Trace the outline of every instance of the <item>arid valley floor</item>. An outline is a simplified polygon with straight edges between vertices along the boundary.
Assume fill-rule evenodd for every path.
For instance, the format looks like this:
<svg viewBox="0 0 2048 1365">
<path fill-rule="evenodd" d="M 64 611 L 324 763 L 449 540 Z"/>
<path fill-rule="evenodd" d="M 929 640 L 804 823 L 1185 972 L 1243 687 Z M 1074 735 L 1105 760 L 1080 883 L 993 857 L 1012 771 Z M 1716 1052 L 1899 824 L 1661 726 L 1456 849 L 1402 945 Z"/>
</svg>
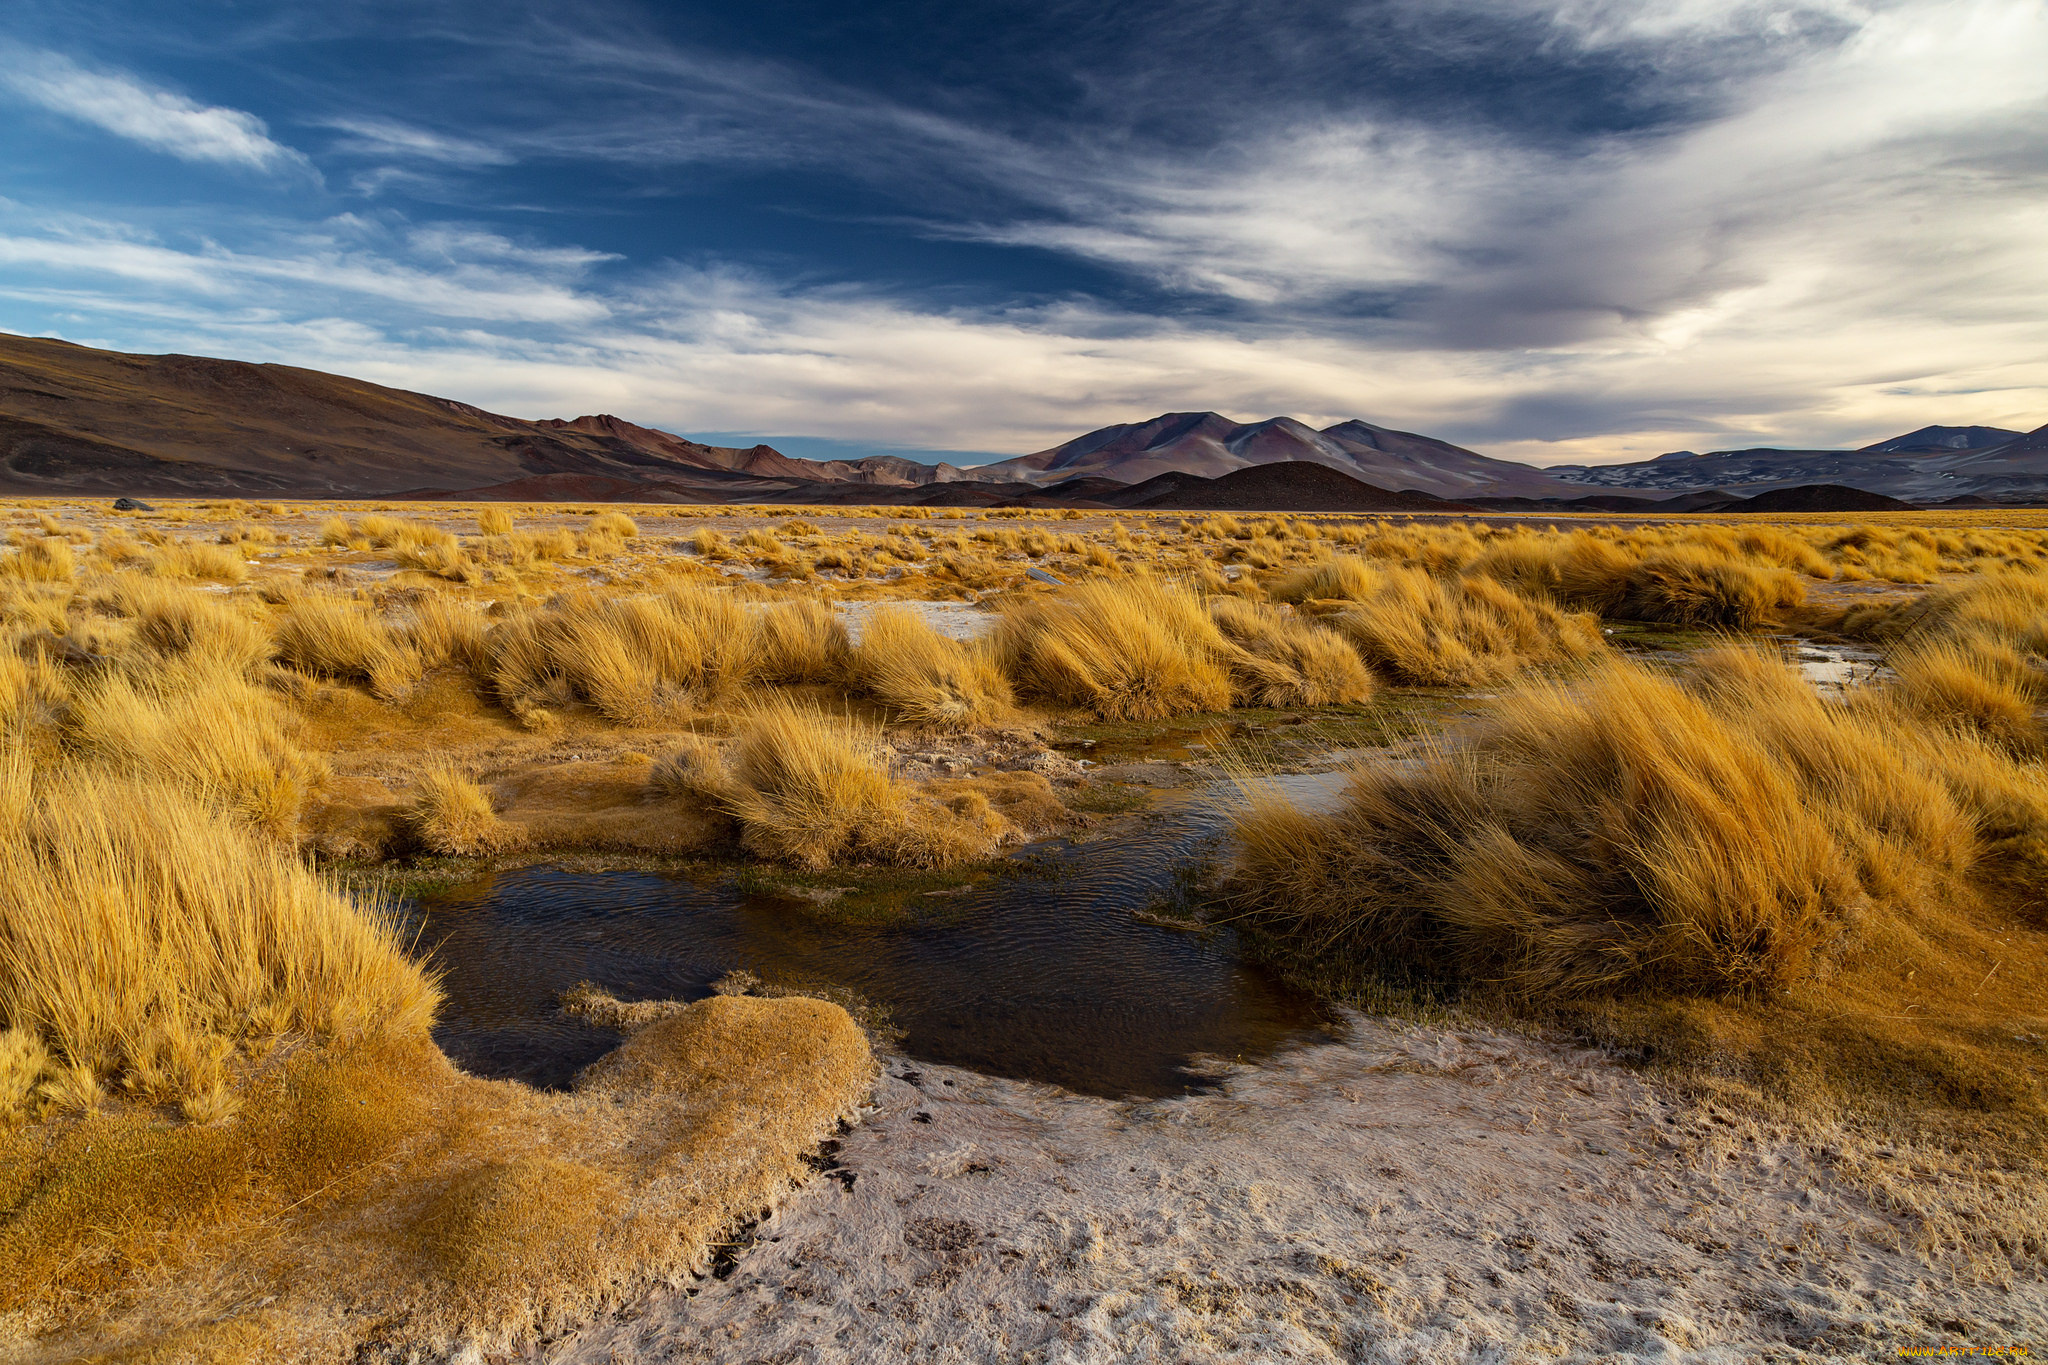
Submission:
<svg viewBox="0 0 2048 1365">
<path fill-rule="evenodd" d="M 2039 1348 L 2048 1336 L 2048 782 L 2048 513 L 2012 510 L 1641 519 L 511 504 L 37 500 L 0 509 L 0 1360 L 1840 1360 L 1926 1347 Z M 629 969 L 630 945 L 703 922 L 730 934 L 684 997 Z M 1224 1023 L 1188 1020 L 1181 963 L 1210 974 Z M 499 1035 L 477 1022 L 516 986 L 523 1013 Z M 1165 1059 L 1166 1081 L 1114 1054 L 1122 1038 Z M 1006 1037 L 1003 1013 L 1030 987 L 1035 1014 Z"/>
</svg>

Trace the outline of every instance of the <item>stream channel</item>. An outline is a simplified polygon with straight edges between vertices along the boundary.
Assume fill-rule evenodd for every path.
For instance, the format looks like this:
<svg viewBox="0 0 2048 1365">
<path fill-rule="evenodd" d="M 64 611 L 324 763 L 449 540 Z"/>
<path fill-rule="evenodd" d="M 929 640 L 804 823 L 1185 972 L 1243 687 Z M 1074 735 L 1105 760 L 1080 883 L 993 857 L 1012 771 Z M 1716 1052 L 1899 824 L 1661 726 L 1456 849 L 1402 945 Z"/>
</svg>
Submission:
<svg viewBox="0 0 2048 1365">
<path fill-rule="evenodd" d="M 834 919 L 832 908 L 744 889 L 729 871 L 696 878 L 641 871 L 576 872 L 542 866 L 500 873 L 413 902 L 417 945 L 443 973 L 444 1003 L 434 1037 L 449 1056 L 471 1073 L 557 1088 L 620 1041 L 620 1035 L 562 1012 L 558 997 L 577 982 L 591 981 L 623 999 L 698 999 L 730 971 L 745 970 L 774 985 L 846 987 L 886 1011 L 907 1056 L 1109 1097 L 1174 1095 L 1206 1086 L 1193 1058 L 1253 1059 L 1320 1031 L 1326 1019 L 1314 1002 L 1243 962 L 1228 928 L 1198 934 L 1149 922 L 1137 912 L 1172 898 L 1184 869 L 1218 852 L 1236 793 L 1222 785 L 1161 794 L 1153 810 L 1091 840 L 1045 840 L 1019 851 L 1025 875 L 1000 875 L 881 922 Z M 1305 806 L 1327 803 L 1342 785 L 1341 772 L 1268 778 Z"/>
</svg>

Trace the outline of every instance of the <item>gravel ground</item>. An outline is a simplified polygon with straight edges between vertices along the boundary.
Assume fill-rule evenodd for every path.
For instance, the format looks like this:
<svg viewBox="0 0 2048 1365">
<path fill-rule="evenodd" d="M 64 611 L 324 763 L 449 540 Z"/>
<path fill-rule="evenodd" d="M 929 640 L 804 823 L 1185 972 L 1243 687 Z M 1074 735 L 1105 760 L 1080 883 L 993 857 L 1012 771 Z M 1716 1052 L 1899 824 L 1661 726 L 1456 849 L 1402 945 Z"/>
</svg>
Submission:
<svg viewBox="0 0 2048 1365">
<path fill-rule="evenodd" d="M 1829 1360 L 1892 1357 L 1900 1346 L 2005 1347 L 2048 1343 L 2048 1292 L 2038 1283 L 1996 1286 L 1961 1279 L 1916 1257 L 1900 1229 L 1796 1145 L 1675 1102 L 1602 1057 L 1503 1035 L 1357 1020 L 1346 1038 L 1222 1072 L 1218 1090 L 1162 1101 L 1118 1103 L 896 1058 L 879 1086 L 876 1109 L 838 1145 L 832 1167 L 786 1202 L 727 1273 L 637 1303 L 546 1352 L 560 1362 L 963 1362 Z"/>
</svg>

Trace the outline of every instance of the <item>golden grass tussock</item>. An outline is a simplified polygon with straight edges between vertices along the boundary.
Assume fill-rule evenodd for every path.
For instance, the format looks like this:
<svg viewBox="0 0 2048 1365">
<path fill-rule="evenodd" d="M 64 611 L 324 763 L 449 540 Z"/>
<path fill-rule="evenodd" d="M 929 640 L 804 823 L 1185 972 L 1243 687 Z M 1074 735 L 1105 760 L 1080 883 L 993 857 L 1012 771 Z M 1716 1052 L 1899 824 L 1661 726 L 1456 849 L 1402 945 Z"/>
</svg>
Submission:
<svg viewBox="0 0 2048 1365">
<path fill-rule="evenodd" d="M 796 598 L 770 604 L 761 610 L 756 625 L 758 644 L 758 675 L 762 682 L 787 684 L 828 683 L 842 680 L 853 650 L 844 621 L 829 605 L 812 598 Z"/>
<path fill-rule="evenodd" d="M 161 656 L 217 662 L 234 671 L 248 674 L 269 660 L 272 650 L 270 633 L 265 624 L 223 598 L 125 574 L 107 595 L 108 604 L 133 616 L 136 642 Z"/>
<path fill-rule="evenodd" d="M 754 618 L 733 594 L 684 584 L 650 597 L 608 598 L 587 592 L 564 598 L 544 610 L 502 622 L 488 636 L 489 667 L 497 693 L 515 714 L 545 722 L 549 700 L 565 696 L 587 702 L 613 723 L 645 726 L 683 714 L 709 697 L 728 694 L 753 681 L 760 663 Z"/>
<path fill-rule="evenodd" d="M 988 855 L 1009 828 L 984 797 L 965 793 L 949 803 L 922 793 L 890 775 L 888 751 L 875 730 L 812 708 L 777 701 L 760 704 L 746 714 L 733 740 L 719 753 L 696 740 L 659 767 L 653 781 L 664 794 L 694 796 L 726 814 L 738 826 L 741 846 L 761 858 L 812 868 L 858 862 L 917 867 L 944 867 Z"/>
<path fill-rule="evenodd" d="M 0 555 L 0 576 L 8 576 L 36 582 L 70 583 L 76 575 L 76 561 L 70 541 L 60 535 L 45 535 L 27 540 L 11 553 Z"/>
<path fill-rule="evenodd" d="M 1978 830 L 2006 824 L 2023 840 L 2048 830 L 2048 801 L 2000 811 L 2028 772 L 1956 732 L 1917 728 L 1885 697 L 1826 704 L 1775 658 L 1739 648 L 1718 652 L 1685 682 L 1614 661 L 1577 686 L 1537 685 L 1509 697 L 1470 745 L 1438 752 L 1416 769 L 1360 769 L 1338 814 L 1314 817 L 1262 800 L 1243 820 L 1238 878 L 1246 896 L 1289 932 L 1344 942 L 1378 960 L 1442 978 L 1499 982 L 1524 995 L 1566 996 L 1631 987 L 1701 993 L 1780 990 L 1821 973 L 1874 922 L 1925 919 L 1931 902 L 1967 900 L 1985 851 Z M 2003 784 L 1961 776 L 1966 769 L 2002 775 Z"/>
<path fill-rule="evenodd" d="M 611 511 L 600 514 L 591 520 L 589 529 L 592 534 L 623 540 L 632 539 L 639 535 L 639 528 L 632 518 L 621 512 Z"/>
<path fill-rule="evenodd" d="M 148 557 L 148 571 L 158 576 L 176 579 L 209 580 L 230 583 L 242 582 L 248 575 L 247 561 L 239 548 L 197 542 L 175 541 L 157 547 Z"/>
<path fill-rule="evenodd" d="M 1047 597 L 1032 597 L 1007 607 L 993 639 L 998 660 L 1021 696 L 1084 709 L 1103 719 L 1138 720 L 1229 708 L 1234 689 L 1227 666 L 1230 646 L 1195 594 L 1153 578 L 1136 577 L 1082 584 Z"/>
<path fill-rule="evenodd" d="M 366 683 L 379 699 L 391 700 L 403 696 L 419 679 L 420 661 L 374 612 L 356 600 L 327 594 L 306 594 L 291 601 L 275 623 L 273 641 L 276 658 L 289 666 L 317 676 Z"/>
<path fill-rule="evenodd" d="M 479 510 L 477 517 L 478 528 L 480 533 L 487 536 L 501 536 L 510 535 L 515 529 L 514 518 L 509 510 L 500 506 L 489 506 Z"/>
<path fill-rule="evenodd" d="M 1349 608 L 1321 619 L 1354 645 L 1369 666 L 1396 681 L 1412 685 L 1473 686 L 1497 682 L 1531 667 L 1560 665 L 1599 653 L 1605 647 L 1595 620 L 1525 596 L 1486 576 L 1441 579 L 1416 569 L 1390 565 L 1376 570 L 1374 585 Z"/>
<path fill-rule="evenodd" d="M 1845 614 L 1841 629 L 1847 634 L 1909 645 L 1926 641 L 1950 642 L 1976 640 L 2004 644 L 2024 654 L 2048 658 L 2048 577 L 2035 572 L 2000 569 L 1936 588 L 1917 598 L 1853 608 Z"/>
<path fill-rule="evenodd" d="M 1471 561 L 1470 575 L 1498 579 L 1528 596 L 1544 595 L 1564 606 L 1591 610 L 1604 617 L 1700 627 L 1754 628 L 1778 619 L 1805 601 L 1805 588 L 1798 574 L 1778 563 L 1759 563 L 1749 557 L 1743 540 L 1731 534 L 1715 538 L 1696 535 L 1678 543 L 1659 546 L 1624 545 L 1589 531 L 1559 536 L 1525 534 L 1491 544 Z M 1788 546 L 1752 535 L 1760 552 L 1794 554 Z"/>
<path fill-rule="evenodd" d="M 65 741 L 79 753 L 116 772 L 158 784 L 174 784 L 280 838 L 291 838 L 306 796 L 325 778 L 325 761 L 302 751 L 291 737 L 290 721 L 275 695 L 251 683 L 242 671 L 215 658 L 160 663 L 138 672 L 110 671 L 76 685 L 63 719 Z"/>
<path fill-rule="evenodd" d="M 1233 648 L 1227 660 L 1236 700 L 1244 704 L 1271 707 L 1316 707 L 1360 703 L 1370 698 L 1375 686 L 1374 677 L 1345 638 L 1314 622 L 1268 606 L 1246 602 L 1236 597 L 1217 597 L 1209 602 L 1210 615 Z"/>
<path fill-rule="evenodd" d="M 991 723 L 1010 713 L 1013 703 L 1010 686 L 987 647 L 944 637 L 911 608 L 883 606 L 866 617 L 860 642 L 852 652 L 847 672 L 858 688 L 914 724 L 965 729 Z"/>
<path fill-rule="evenodd" d="M 1335 555 L 1283 574 L 1266 588 L 1269 596 L 1276 602 L 1295 603 L 1333 599 L 1364 600 L 1372 595 L 1381 581 L 1379 572 L 1365 560 L 1353 555 Z"/>
<path fill-rule="evenodd" d="M 1951 722 L 1967 727 L 1986 740 L 2019 755 L 2039 755 L 2048 744 L 2039 713 L 2048 696 L 2048 672 L 2009 645 L 1994 640 L 1966 637 L 1958 640 L 1931 639 L 1891 651 L 1887 659 L 1897 676 L 1897 694 L 1933 723 Z"/>
<path fill-rule="evenodd" d="M 452 765 L 443 764 L 428 770 L 418 778 L 412 798 L 405 809 L 405 822 L 419 844 L 431 853 L 456 856 L 476 856 L 501 852 L 519 843 L 519 832 L 504 822 L 495 811 L 489 794 L 476 782 L 458 772 Z"/>
<path fill-rule="evenodd" d="M 356 1040 L 380 1034 L 422 1036 L 438 999 L 429 977 L 401 951 L 389 916 L 332 892 L 291 854 L 228 823 L 179 787 L 90 770 L 32 778 L 18 765 L 3 772 L 12 822 L 0 854 L 0 1028 L 34 1035 L 34 1047 L 15 1040 L 17 1098 L 88 1104 L 100 1090 L 216 1108 L 236 1051 L 289 1034 L 324 1040 Z M 24 1091 L 18 1074 L 39 1046 L 44 1075 Z"/>
<path fill-rule="evenodd" d="M 433 596 L 415 603 L 411 618 L 398 632 L 405 648 L 414 655 L 422 669 L 453 667 L 481 678 L 487 675 L 489 652 L 487 637 L 489 623 L 482 609 L 475 604 L 456 598 Z"/>
</svg>

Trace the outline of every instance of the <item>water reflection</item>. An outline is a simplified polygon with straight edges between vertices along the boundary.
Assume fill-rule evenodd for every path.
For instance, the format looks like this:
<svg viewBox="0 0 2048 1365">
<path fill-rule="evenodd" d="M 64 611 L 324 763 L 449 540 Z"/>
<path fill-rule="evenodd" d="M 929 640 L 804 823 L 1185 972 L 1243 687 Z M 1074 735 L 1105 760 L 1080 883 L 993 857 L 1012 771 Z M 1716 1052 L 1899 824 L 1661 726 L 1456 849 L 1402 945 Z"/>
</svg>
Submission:
<svg viewBox="0 0 2048 1365">
<path fill-rule="evenodd" d="M 557 1087 L 617 1042 L 617 1036 L 560 1013 L 557 996 L 578 981 L 591 980 L 625 998 L 700 998 L 721 975 L 742 968 L 777 983 L 821 982 L 847 986 L 888 1009 L 911 1056 L 1108 1095 L 1162 1095 L 1200 1084 L 1183 1068 L 1191 1054 L 1256 1057 L 1319 1026 L 1315 1005 L 1240 962 L 1232 934 L 1197 936 L 1146 923 L 1131 913 L 1171 892 L 1176 870 L 1216 849 L 1225 812 L 1201 800 L 1161 813 L 1128 837 L 1082 845 L 1055 841 L 1032 850 L 1051 875 L 1003 878 L 887 924 L 850 924 L 778 897 L 744 894 L 727 875 L 698 880 L 638 872 L 589 874 L 542 868 L 513 872 L 419 902 L 420 944 L 444 970 L 447 1001 L 435 1036 L 447 1052 L 471 1071 Z M 1334 789 L 1336 778 L 1281 779 L 1312 800 Z"/>
</svg>

